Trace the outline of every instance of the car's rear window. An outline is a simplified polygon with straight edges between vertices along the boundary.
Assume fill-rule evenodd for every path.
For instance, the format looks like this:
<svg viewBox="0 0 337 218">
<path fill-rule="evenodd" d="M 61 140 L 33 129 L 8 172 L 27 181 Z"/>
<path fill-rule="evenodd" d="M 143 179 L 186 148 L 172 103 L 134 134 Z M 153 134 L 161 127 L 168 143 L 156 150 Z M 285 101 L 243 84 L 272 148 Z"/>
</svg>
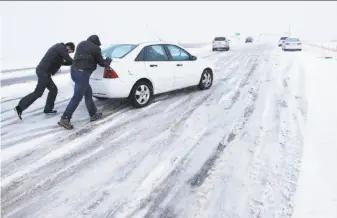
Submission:
<svg viewBox="0 0 337 218">
<path fill-rule="evenodd" d="M 289 37 L 281 37 L 280 40 L 285 40 Z"/>
<path fill-rule="evenodd" d="M 133 44 L 114 44 L 102 50 L 102 56 L 112 58 L 122 58 L 124 57 L 137 47 L 137 45 Z"/>
<path fill-rule="evenodd" d="M 226 37 L 215 37 L 214 41 L 226 41 Z"/>
<path fill-rule="evenodd" d="M 287 38 L 286 41 L 289 42 L 296 42 L 300 40 L 297 38 Z"/>
</svg>

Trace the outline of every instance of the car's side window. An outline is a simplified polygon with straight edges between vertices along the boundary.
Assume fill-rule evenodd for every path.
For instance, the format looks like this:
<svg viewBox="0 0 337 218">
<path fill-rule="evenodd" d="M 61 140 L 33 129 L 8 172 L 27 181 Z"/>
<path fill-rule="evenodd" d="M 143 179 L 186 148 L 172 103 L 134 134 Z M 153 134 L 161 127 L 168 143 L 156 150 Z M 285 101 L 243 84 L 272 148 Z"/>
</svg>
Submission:
<svg viewBox="0 0 337 218">
<path fill-rule="evenodd" d="M 145 49 L 145 61 L 168 61 L 169 59 L 163 46 L 161 45 L 150 45 L 152 46 L 147 46 Z"/>
<path fill-rule="evenodd" d="M 190 60 L 190 55 L 186 52 L 180 48 L 174 45 L 167 45 L 167 49 L 168 49 L 171 55 L 172 59 L 172 61 L 186 61 Z"/>
</svg>

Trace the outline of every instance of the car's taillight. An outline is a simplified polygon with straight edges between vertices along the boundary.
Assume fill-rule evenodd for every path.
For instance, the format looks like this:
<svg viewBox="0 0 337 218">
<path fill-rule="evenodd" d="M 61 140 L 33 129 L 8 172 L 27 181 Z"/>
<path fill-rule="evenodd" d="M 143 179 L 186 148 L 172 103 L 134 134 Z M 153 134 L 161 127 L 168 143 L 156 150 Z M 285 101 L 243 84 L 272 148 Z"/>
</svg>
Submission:
<svg viewBox="0 0 337 218">
<path fill-rule="evenodd" d="M 286 43 L 286 45 L 290 45 L 290 43 Z"/>
<path fill-rule="evenodd" d="M 104 69 L 104 73 L 103 78 L 119 78 L 117 73 L 110 67 L 108 67 Z"/>
</svg>

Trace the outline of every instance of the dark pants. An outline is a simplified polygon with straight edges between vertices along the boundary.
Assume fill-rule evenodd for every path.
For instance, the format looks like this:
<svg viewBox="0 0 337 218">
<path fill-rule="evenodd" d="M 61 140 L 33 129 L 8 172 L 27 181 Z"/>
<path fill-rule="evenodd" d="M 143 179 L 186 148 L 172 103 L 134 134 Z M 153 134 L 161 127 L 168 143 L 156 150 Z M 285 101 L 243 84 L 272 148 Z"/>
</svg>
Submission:
<svg viewBox="0 0 337 218">
<path fill-rule="evenodd" d="M 46 104 L 44 110 L 52 110 L 54 107 L 55 102 L 58 91 L 57 87 L 53 81 L 50 74 L 42 71 L 37 70 L 36 73 L 38 77 L 38 82 L 34 92 L 31 93 L 24 97 L 20 100 L 18 105 L 21 109 L 22 111 L 26 109 L 32 104 L 39 98 L 42 96 L 46 88 L 49 90 L 48 96 L 47 97 Z"/>
<path fill-rule="evenodd" d="M 71 119 L 74 112 L 78 106 L 84 95 L 85 99 L 85 103 L 90 116 L 93 116 L 97 111 L 97 109 L 94 103 L 92 95 L 92 90 L 89 81 L 92 72 L 84 71 L 72 68 L 71 71 L 71 77 L 72 79 L 75 83 L 74 93 L 65 111 L 62 116 L 63 119 Z"/>
</svg>

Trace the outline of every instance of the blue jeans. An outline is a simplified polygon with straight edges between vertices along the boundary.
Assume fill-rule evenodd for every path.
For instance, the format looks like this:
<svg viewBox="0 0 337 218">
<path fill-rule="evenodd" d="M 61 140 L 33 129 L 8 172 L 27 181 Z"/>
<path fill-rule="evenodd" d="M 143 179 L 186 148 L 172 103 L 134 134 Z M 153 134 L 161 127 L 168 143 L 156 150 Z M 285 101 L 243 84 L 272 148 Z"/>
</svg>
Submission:
<svg viewBox="0 0 337 218">
<path fill-rule="evenodd" d="M 65 111 L 62 116 L 63 119 L 71 119 L 74 112 L 78 106 L 84 95 L 85 99 L 85 103 L 90 116 L 93 116 L 97 111 L 97 109 L 94 103 L 92 95 L 92 90 L 90 85 L 89 82 L 90 77 L 92 73 L 91 71 L 85 71 L 71 68 L 71 77 L 72 79 L 75 83 L 74 93 L 70 101 L 67 106 Z"/>
</svg>

